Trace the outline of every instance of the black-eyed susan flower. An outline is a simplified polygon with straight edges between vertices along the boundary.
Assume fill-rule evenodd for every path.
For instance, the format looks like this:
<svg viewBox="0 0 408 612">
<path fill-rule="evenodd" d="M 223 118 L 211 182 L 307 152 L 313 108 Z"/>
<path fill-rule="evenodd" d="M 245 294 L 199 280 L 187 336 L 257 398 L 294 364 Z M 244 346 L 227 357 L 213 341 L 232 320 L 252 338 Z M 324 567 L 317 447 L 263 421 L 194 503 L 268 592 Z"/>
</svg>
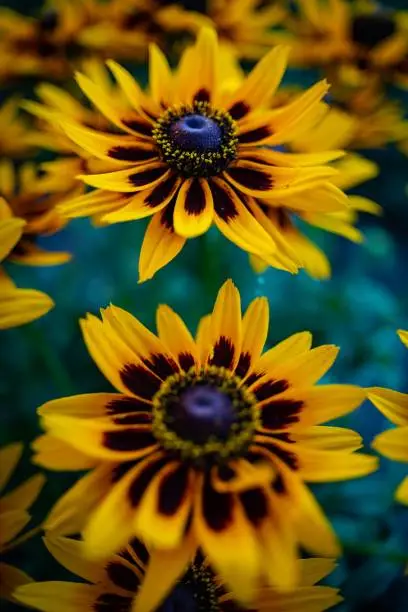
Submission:
<svg viewBox="0 0 408 612">
<path fill-rule="evenodd" d="M 286 11 L 283 4 L 269 0 L 236 0 L 232 11 L 230 0 L 208 0 L 208 6 L 207 11 L 217 31 L 221 43 L 230 46 L 240 58 L 253 59 L 260 59 L 275 43 L 275 37 L 271 30 L 275 26 L 282 23 L 286 15 Z"/>
<path fill-rule="evenodd" d="M 98 18 L 81 32 L 79 39 L 82 46 L 102 57 L 120 58 L 138 60 L 145 60 L 148 46 L 151 42 L 155 42 L 162 48 L 171 50 L 176 41 L 179 45 L 185 38 L 195 34 L 203 25 L 210 25 L 210 20 L 202 14 L 191 10 L 185 10 L 181 3 L 170 0 L 113 0 L 100 5 Z"/>
<path fill-rule="evenodd" d="M 339 79 L 362 85 L 390 81 L 403 86 L 407 85 L 408 71 L 408 24 L 407 13 L 403 11 L 399 12 L 382 6 L 375 2 L 350 2 L 346 0 L 298 0 L 294 3 L 295 9 L 285 24 L 289 30 L 274 37 L 290 43 L 292 48 L 291 60 L 297 65 L 322 67 L 330 72 L 330 78 L 335 80 Z"/>
<path fill-rule="evenodd" d="M 0 552 L 2 559 L 0 563 L 0 598 L 13 600 L 13 593 L 16 588 L 31 581 L 30 577 L 19 569 L 3 561 L 3 557 L 20 543 L 22 539 L 17 539 L 18 534 L 26 527 L 31 518 L 28 510 L 36 499 L 45 481 L 43 474 L 37 474 L 13 490 L 0 497 Z M 1 492 L 6 487 L 21 456 L 23 449 L 22 443 L 15 443 L 2 448 L 0 452 L 0 488 Z M 23 537 L 29 537 L 24 533 Z"/>
<path fill-rule="evenodd" d="M 67 2 L 63 0 L 48 0 L 43 6 L 37 17 L 29 17 L 7 8 L 1 7 L 0 12 L 0 27 L 2 59 L 2 66 L 0 70 L 0 78 L 7 80 L 26 75 L 45 76 L 49 78 L 57 79 L 65 77 L 71 73 L 73 63 L 83 56 L 85 51 L 81 46 L 79 36 L 82 30 L 95 20 L 98 16 L 101 6 L 98 0 L 71 0 Z"/>
<path fill-rule="evenodd" d="M 84 561 L 83 542 L 50 534 L 44 541 L 49 551 L 59 563 L 74 574 L 86 581 L 85 583 L 65 582 L 34 582 L 19 588 L 15 596 L 19 602 L 44 612 L 53 612 L 55 608 L 55 601 L 66 601 L 64 612 L 77 612 L 81 601 L 81 610 L 89 609 L 98 612 L 133 612 L 135 596 L 144 577 L 145 567 L 149 560 L 149 552 L 139 540 L 134 539 L 119 553 L 104 563 Z M 260 589 L 258 599 L 251 610 L 238 607 L 202 557 L 198 557 L 179 580 L 175 587 L 158 608 L 158 612 L 177 610 L 200 612 L 282 612 L 292 610 L 294 605 L 306 612 L 322 612 L 342 600 L 336 588 L 314 585 L 331 572 L 335 564 L 331 559 L 310 559 L 298 561 L 300 579 L 298 588 L 292 593 L 283 594 L 267 587 Z"/>
<path fill-rule="evenodd" d="M 0 267 L 0 329 L 8 328 L 27 323 L 47 313 L 53 306 L 53 301 L 45 294 L 39 291 L 28 289 L 18 289 L 13 282 Z M 7 258 L 20 239 L 24 230 L 25 222 L 23 219 L 13 216 L 11 210 L 4 199 L 0 197 L 0 262 Z"/>
<path fill-rule="evenodd" d="M 13 216 L 23 220 L 24 222 L 21 238 L 7 256 L 8 261 L 36 266 L 61 264 L 67 262 L 71 257 L 69 253 L 65 252 L 47 251 L 37 243 L 37 238 L 55 233 L 65 225 L 67 221 L 56 211 L 56 205 L 62 197 L 59 185 L 55 185 L 55 193 L 49 191 L 52 186 L 48 176 L 44 177 L 43 183 L 37 168 L 30 162 L 24 163 L 17 172 L 10 160 L 1 160 L 0 165 L 0 195 L 6 199 Z"/>
<path fill-rule="evenodd" d="M 0 146 L 0 157 L 9 157 L 14 158 L 23 156 L 29 152 L 31 144 L 30 139 L 31 132 L 19 113 L 19 102 L 17 98 L 8 98 L 0 107 L 0 131 L 1 135 Z"/>
<path fill-rule="evenodd" d="M 368 397 L 375 406 L 397 427 L 383 432 L 376 437 L 372 445 L 379 453 L 393 460 L 408 463 L 408 394 L 403 393 L 390 389 L 376 387 L 368 389 Z M 396 499 L 401 502 L 408 505 L 408 475 L 401 483 L 396 492 Z M 408 331 L 400 330 L 397 333 L 404 344 L 408 349 Z"/>
<path fill-rule="evenodd" d="M 376 458 L 353 452 L 362 445 L 359 435 L 349 430 L 319 424 L 353 410 L 365 398 L 363 389 L 346 385 L 314 385 L 333 364 L 339 350 L 332 344 L 311 349 L 311 335 L 307 332 L 296 334 L 262 354 L 268 328 L 268 304 L 265 298 L 255 299 L 241 319 L 240 296 L 230 280 L 220 290 L 212 314 L 201 321 L 195 341 L 180 318 L 166 305 L 157 310 L 158 337 L 125 311 L 113 306 L 102 311 L 102 321 L 91 315 L 81 322 L 84 338 L 93 359 L 119 392 L 81 395 L 48 402 L 38 410 L 47 433 L 35 442 L 36 463 L 54 469 L 92 469 L 57 502 L 46 522 L 46 528 L 67 534 L 82 531 L 87 557 L 96 559 L 108 557 L 135 535 L 154 548 L 144 584 L 154 582 L 156 591 L 142 590 L 141 603 L 167 589 L 181 575 L 199 546 L 238 600 L 246 604 L 253 597 L 261 575 L 272 585 L 289 588 L 297 584 L 297 550 L 299 544 L 318 554 L 335 556 L 339 548 L 329 523 L 305 482 L 333 481 L 361 476 L 376 469 Z M 167 564 L 172 569 L 165 577 L 156 573 Z"/>
<path fill-rule="evenodd" d="M 333 118 L 333 122 L 339 126 L 341 122 L 345 130 L 344 134 L 343 147 L 349 150 L 379 148 L 391 143 L 398 143 L 408 131 L 408 122 L 404 116 L 404 107 L 396 101 L 387 99 L 387 96 L 376 88 L 368 87 L 350 87 L 338 82 L 331 111 Z"/>
<path fill-rule="evenodd" d="M 97 190 L 60 207 L 66 216 L 85 216 L 100 213 L 99 221 L 109 224 L 152 216 L 142 247 L 139 264 L 140 280 L 146 280 L 175 257 L 188 239 L 205 233 L 213 223 L 229 239 L 248 252 L 262 256 L 269 264 L 294 272 L 298 270 L 297 261 L 281 257 L 279 246 L 262 227 L 249 208 L 255 196 L 277 200 L 307 191 L 318 195 L 309 199 L 309 210 L 320 210 L 324 201 L 325 210 L 342 210 L 347 207 L 347 198 L 330 180 L 336 172 L 325 162 L 339 156 L 339 151 L 325 151 L 324 156 L 312 154 L 295 163 L 284 155 L 277 157 L 266 147 L 280 145 L 313 123 L 320 112 L 319 101 L 328 89 L 325 81 L 318 83 L 283 108 L 269 111 L 266 107 L 279 85 L 286 63 L 286 49 L 275 48 L 255 67 L 243 84 L 234 91 L 226 93 L 217 76 L 217 38 L 212 30 L 203 28 L 196 44 L 184 52 L 177 72 L 172 73 L 163 54 L 153 45 L 151 50 L 149 95 L 143 92 L 128 72 L 112 61 L 109 65 L 133 109 L 125 114 L 88 78 L 78 74 L 78 83 L 88 98 L 113 125 L 110 132 L 88 128 L 69 118 L 59 123 L 73 142 L 101 160 L 111 164 L 111 171 L 98 174 L 84 174 L 79 177 Z"/>
</svg>

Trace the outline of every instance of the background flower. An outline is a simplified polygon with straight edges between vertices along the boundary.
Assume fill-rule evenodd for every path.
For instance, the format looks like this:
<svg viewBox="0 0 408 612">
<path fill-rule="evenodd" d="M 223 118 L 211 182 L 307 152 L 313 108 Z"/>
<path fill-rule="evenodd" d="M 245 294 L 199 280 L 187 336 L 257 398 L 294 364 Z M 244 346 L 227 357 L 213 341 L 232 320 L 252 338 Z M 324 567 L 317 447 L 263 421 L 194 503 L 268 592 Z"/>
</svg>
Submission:
<svg viewBox="0 0 408 612">
<path fill-rule="evenodd" d="M 373 199 L 383 207 L 382 219 L 361 215 L 359 227 L 366 237 L 364 248 L 305 226 L 306 236 L 323 249 L 333 265 L 333 280 L 328 283 L 317 283 L 301 272 L 296 279 L 271 268 L 256 278 L 251 271 L 245 253 L 236 249 L 214 231 L 188 243 L 173 264 L 144 285 L 135 285 L 135 253 L 139 252 L 146 223 L 112 225 L 103 231 L 92 229 L 87 220 L 75 219 L 58 233 L 38 240 L 41 247 L 75 255 L 69 265 L 44 267 L 4 265 L 19 287 L 35 287 L 58 299 L 58 306 L 42 319 L 21 328 L 1 331 L 0 351 L 1 371 L 0 394 L 2 403 L 0 437 L 5 442 L 22 438 L 27 444 L 39 433 L 35 407 L 57 396 L 110 389 L 85 351 L 77 323 L 79 316 L 111 301 L 137 313 L 149 328 L 154 324 L 154 308 L 164 301 L 183 314 L 190 329 L 210 309 L 217 289 L 227 276 L 235 278 L 245 304 L 260 294 L 268 296 L 274 316 L 266 346 L 271 346 L 281 338 L 309 328 L 318 344 L 333 342 L 343 347 L 335 369 L 324 382 L 348 381 L 365 386 L 382 386 L 406 392 L 407 353 L 395 334 L 395 327 L 407 328 L 406 229 L 408 221 L 406 199 L 406 160 L 390 142 L 406 137 L 401 120 L 407 99 L 401 90 L 387 89 L 383 98 L 371 95 L 358 104 L 346 93 L 336 106 L 342 116 L 353 113 L 356 130 L 352 147 L 379 165 L 380 176 L 353 189 L 352 193 Z M 311 486 L 340 535 L 345 552 L 330 580 L 346 593 L 341 609 L 350 612 L 371 607 L 382 612 L 407 610 L 404 571 L 407 545 L 407 509 L 394 501 L 394 493 L 406 473 L 406 464 L 382 458 L 379 472 L 360 481 Z M 5 75 L 3 98 L 34 99 L 38 79 L 24 79 L 23 72 L 33 70 L 33 58 L 3 53 L 0 73 Z M 389 421 L 367 401 L 359 410 L 335 423 L 360 431 L 368 448 L 375 435 L 389 427 Z M 51 559 L 34 540 L 12 552 L 13 563 L 38 579 L 47 580 L 51 574 Z M 56 499 L 73 483 L 74 477 L 67 471 L 52 476 L 35 509 L 42 519 Z M 319 77 L 314 71 L 288 69 L 284 85 L 305 89 Z M 38 17 L 40 3 L 23 0 L 3 0 L 16 11 Z M 130 62 L 127 66 L 139 83 L 147 83 L 147 67 Z M 27 154 L 41 163 L 49 161 L 55 154 L 34 148 Z M 58 84 L 80 101 L 80 93 L 70 78 Z M 78 173 L 67 168 L 56 173 L 55 185 Z M 386 1 L 387 6 L 404 8 L 404 0 Z M 176 57 L 178 42 L 166 37 Z M 89 75 L 81 60 L 79 69 Z M 30 125 L 29 116 L 19 123 Z M 246 73 L 252 65 L 246 61 L 244 68 Z M 65 573 L 58 574 L 59 579 L 66 580 Z M 41 81 L 53 76 L 48 72 Z M 330 105 L 334 103 L 332 86 Z"/>
<path fill-rule="evenodd" d="M 145 568 L 149 560 L 149 553 L 142 543 L 134 538 L 124 550 L 104 563 L 84 561 L 83 542 L 50 534 L 44 542 L 52 556 L 71 572 L 86 581 L 86 583 L 64 582 L 38 582 L 18 589 L 16 596 L 17 600 L 29 606 L 44 612 L 53 611 L 56 599 L 65 601 L 64 612 L 72 612 L 77 611 L 79 603 L 95 610 L 112 608 L 124 612 L 132 612 L 135 596 L 144 578 Z M 261 590 L 254 608 L 250 611 L 237 606 L 218 578 L 213 573 L 203 557 L 200 554 L 162 604 L 160 610 L 176 606 L 188 612 L 191 608 L 201 612 L 284 612 L 305 604 L 310 612 L 322 612 L 342 600 L 338 590 L 327 586 L 313 586 L 333 570 L 334 562 L 329 559 L 308 559 L 299 561 L 300 586 L 292 593 L 279 593 L 267 587 Z"/>
<path fill-rule="evenodd" d="M 18 487 L 2 496 L 0 500 L 0 551 L 3 560 L 5 555 L 19 544 L 17 537 L 29 522 L 31 518 L 28 510 L 39 494 L 46 480 L 43 475 L 37 474 Z M 1 560 L 0 565 L 0 598 L 14 601 L 13 592 L 17 587 L 30 581 L 30 577 L 19 569 Z M 10 480 L 23 451 L 23 444 L 16 443 L 0 449 L 0 487 L 2 492 Z M 21 538 L 26 539 L 27 533 Z"/>
</svg>

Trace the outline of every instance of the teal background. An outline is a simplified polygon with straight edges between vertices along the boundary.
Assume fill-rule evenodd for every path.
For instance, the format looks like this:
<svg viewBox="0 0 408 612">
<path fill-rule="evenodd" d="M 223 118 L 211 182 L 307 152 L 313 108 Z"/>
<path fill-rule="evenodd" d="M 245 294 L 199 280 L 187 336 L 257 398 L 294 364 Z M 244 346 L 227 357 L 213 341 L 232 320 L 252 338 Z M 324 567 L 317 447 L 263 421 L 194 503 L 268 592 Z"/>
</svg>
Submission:
<svg viewBox="0 0 408 612">
<path fill-rule="evenodd" d="M 271 319 L 268 346 L 293 333 L 307 328 L 313 332 L 315 345 L 327 342 L 341 345 L 341 353 L 327 381 L 386 386 L 408 392 L 408 354 L 395 333 L 397 328 L 408 328 L 408 237 L 407 158 L 392 147 L 384 149 L 363 153 L 380 164 L 381 176 L 360 187 L 358 192 L 374 199 L 384 207 L 383 218 L 362 218 L 360 225 L 366 235 L 365 246 L 357 246 L 337 237 L 317 231 L 310 233 L 329 255 L 334 268 L 331 281 L 316 282 L 301 272 L 297 277 L 271 269 L 261 276 L 255 276 L 249 266 L 246 255 L 214 230 L 205 236 L 189 242 L 180 256 L 146 284 L 137 285 L 137 263 L 145 222 L 128 223 L 95 230 L 87 220 L 74 221 L 57 236 L 44 240 L 44 246 L 72 251 L 74 260 L 63 266 L 41 269 L 6 266 L 19 286 L 38 288 L 50 294 L 56 302 L 56 308 L 39 321 L 21 328 L 0 332 L 0 362 L 1 444 L 23 439 L 27 449 L 12 484 L 37 471 L 30 463 L 29 444 L 40 432 L 35 410 L 45 401 L 65 395 L 106 390 L 110 388 L 89 357 L 80 336 L 78 319 L 87 312 L 94 313 L 111 302 L 127 309 L 150 327 L 154 326 L 155 309 L 160 302 L 170 304 L 194 330 L 199 318 L 210 311 L 220 285 L 229 276 L 239 286 L 244 307 L 257 295 L 266 295 L 270 301 Z M 337 608 L 343 612 L 406 612 L 408 608 L 408 578 L 403 576 L 404 562 L 408 562 L 408 508 L 393 503 L 393 491 L 407 471 L 407 466 L 382 459 L 378 473 L 364 479 L 313 487 L 336 528 L 346 553 L 328 582 L 341 586 L 346 601 Z M 25 569 L 39 580 L 67 577 L 36 539 L 9 555 L 8 560 Z M 368 449 L 373 436 L 390 425 L 366 402 L 360 409 L 340 422 L 359 431 L 363 436 Z M 55 500 L 77 476 L 50 472 L 48 482 L 34 509 L 33 525 L 40 521 Z M 7 3 L 25 12 L 33 11 L 39 3 L 16 1 Z M 288 77 L 289 82 L 309 82 L 314 76 L 291 72 Z M 26 96 L 33 82 L 24 82 L 19 90 Z M 145 79 L 144 67 L 134 67 L 134 73 Z M 392 92 L 406 103 L 406 96 Z"/>
</svg>

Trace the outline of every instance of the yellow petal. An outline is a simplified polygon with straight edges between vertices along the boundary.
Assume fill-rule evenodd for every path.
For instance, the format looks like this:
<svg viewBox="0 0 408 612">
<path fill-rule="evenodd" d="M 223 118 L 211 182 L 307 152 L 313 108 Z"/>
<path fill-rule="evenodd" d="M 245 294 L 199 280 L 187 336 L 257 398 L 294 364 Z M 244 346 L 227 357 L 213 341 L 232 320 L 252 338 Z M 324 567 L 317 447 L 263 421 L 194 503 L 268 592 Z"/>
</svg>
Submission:
<svg viewBox="0 0 408 612">
<path fill-rule="evenodd" d="M 15 590 L 21 586 L 33 581 L 25 572 L 11 565 L 0 562 L 0 595 L 1 599 L 5 599 L 17 604 L 18 600 L 14 596 Z"/>
<path fill-rule="evenodd" d="M 10 217 L 12 218 L 1 220 L 0 223 L 0 261 L 2 261 L 8 254 L 18 241 L 22 234 L 23 228 L 25 226 L 26 222 L 22 219 L 15 217 Z"/>
<path fill-rule="evenodd" d="M 408 425 L 408 394 L 389 389 L 377 387 L 368 388 L 368 399 L 393 423 L 397 425 Z"/>
<path fill-rule="evenodd" d="M 194 556 L 197 546 L 192 538 L 188 536 L 179 548 L 171 550 L 163 550 L 157 549 L 153 551 L 150 556 L 150 560 L 141 586 L 133 603 L 132 612 L 153 612 L 171 591 L 178 581 L 183 575 Z"/>
<path fill-rule="evenodd" d="M 209 365 L 214 365 L 234 369 L 238 361 L 241 348 L 242 337 L 241 306 L 239 291 L 230 279 L 221 288 L 217 296 L 212 315 L 210 332 L 212 345 L 208 361 Z"/>
<path fill-rule="evenodd" d="M 38 496 L 45 483 L 45 476 L 38 474 L 33 476 L 9 493 L 0 499 L 0 513 L 14 510 L 27 510 L 31 506 Z"/>
<path fill-rule="evenodd" d="M 145 234 L 140 254 L 139 263 L 139 282 L 144 282 L 152 278 L 157 271 L 173 260 L 182 249 L 186 241 L 186 239 L 176 234 L 174 230 L 172 219 L 168 220 L 168 212 L 166 208 L 165 210 L 154 215 L 150 222 Z"/>
<path fill-rule="evenodd" d="M 398 501 L 403 504 L 408 505 L 408 477 L 406 477 L 401 483 L 398 488 L 395 495 L 397 501 Z"/>
<path fill-rule="evenodd" d="M 199 361 L 197 347 L 191 334 L 184 322 L 171 308 L 166 305 L 160 305 L 157 311 L 156 317 L 158 333 L 160 339 L 166 347 L 178 361 L 183 370 L 187 370 Z"/>
<path fill-rule="evenodd" d="M 380 433 L 374 440 L 372 444 L 373 448 L 382 454 L 391 459 L 398 461 L 408 462 L 408 426 L 403 426 Z"/>
<path fill-rule="evenodd" d="M 20 587 L 15 594 L 15 598 L 20 602 L 29 607 L 46 612 L 55 612 L 56 601 L 58 603 L 58 612 L 74 612 L 80 610 L 91 610 L 98 596 L 98 590 L 92 585 L 83 584 L 71 582 L 56 582 L 36 582 L 26 585 Z"/>
<path fill-rule="evenodd" d="M 16 467 L 22 455 L 23 449 L 23 443 L 17 442 L 8 445 L 0 449 L 0 491 L 5 487 Z"/>
</svg>

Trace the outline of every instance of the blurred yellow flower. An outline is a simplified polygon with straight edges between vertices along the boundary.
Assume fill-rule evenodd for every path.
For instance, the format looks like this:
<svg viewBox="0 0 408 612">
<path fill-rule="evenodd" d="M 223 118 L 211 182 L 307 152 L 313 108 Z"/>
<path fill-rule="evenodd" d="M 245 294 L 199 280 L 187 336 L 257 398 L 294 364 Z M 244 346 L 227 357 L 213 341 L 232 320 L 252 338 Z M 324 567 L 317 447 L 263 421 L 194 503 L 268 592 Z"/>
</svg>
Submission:
<svg viewBox="0 0 408 612">
<path fill-rule="evenodd" d="M 47 313 L 54 305 L 53 301 L 45 294 L 39 291 L 28 289 L 18 289 L 0 266 L 0 329 L 5 329 L 27 323 Z M 6 258 L 19 241 L 26 224 L 23 219 L 13 216 L 12 212 L 4 199 L 0 197 L 0 263 Z"/>
<path fill-rule="evenodd" d="M 33 504 L 45 482 L 44 475 L 38 474 L 29 479 L 24 483 L 0 498 L 0 553 L 2 557 L 8 551 L 19 545 L 18 535 L 30 521 L 29 507 Z M 0 598 L 16 602 L 13 597 L 13 591 L 18 587 L 31 581 L 30 577 L 22 571 L 2 561 L 0 561 Z M 0 449 L 0 491 L 4 490 L 14 471 L 23 451 L 23 445 L 19 443 L 14 443 Z M 26 537 L 25 533 L 22 538 Z"/>
<path fill-rule="evenodd" d="M 333 82 L 340 80 L 361 85 L 390 82 L 406 87 L 408 83 L 408 11 L 396 11 L 375 2 L 340 0 L 294 0 L 296 9 L 284 23 L 288 30 L 274 38 L 290 43 L 292 49 L 291 60 L 295 65 L 322 67 L 328 72 L 328 77 Z"/>
<path fill-rule="evenodd" d="M 375 439 L 372 444 L 373 448 L 383 455 L 393 460 L 408 463 L 408 394 L 389 389 L 377 387 L 373 387 L 368 390 L 368 397 L 375 406 L 397 427 L 380 433 Z M 396 499 L 402 503 L 408 505 L 408 477 L 407 475 L 396 491 Z M 408 331 L 400 330 L 397 333 L 404 344 L 408 349 Z"/>
<path fill-rule="evenodd" d="M 135 602 L 135 596 L 143 582 L 146 566 L 149 562 L 149 553 L 140 541 L 133 539 L 121 552 L 105 562 L 84 561 L 84 544 L 80 541 L 50 534 L 44 541 L 49 551 L 59 563 L 85 581 L 80 583 L 70 582 L 34 582 L 20 587 L 15 595 L 17 601 L 38 610 L 45 612 L 55 612 L 55 601 L 65 601 L 64 612 L 78 612 L 78 601 L 85 602 L 88 609 L 99 611 L 144 612 L 152 607 L 146 602 Z M 162 598 L 166 600 L 159 609 L 195 610 L 201 612 L 291 612 L 294 608 L 312 612 L 323 612 L 342 600 L 336 588 L 315 585 L 334 569 L 335 563 L 329 559 L 310 559 L 298 561 L 299 575 L 299 586 L 292 593 L 281 593 L 269 587 L 260 587 L 251 611 L 236 605 L 230 594 L 200 555 L 186 570 L 170 594 L 160 591 Z M 157 569 L 156 582 L 151 582 L 149 588 L 157 601 L 155 592 L 166 574 L 171 573 L 172 567 L 160 565 Z"/>
</svg>

